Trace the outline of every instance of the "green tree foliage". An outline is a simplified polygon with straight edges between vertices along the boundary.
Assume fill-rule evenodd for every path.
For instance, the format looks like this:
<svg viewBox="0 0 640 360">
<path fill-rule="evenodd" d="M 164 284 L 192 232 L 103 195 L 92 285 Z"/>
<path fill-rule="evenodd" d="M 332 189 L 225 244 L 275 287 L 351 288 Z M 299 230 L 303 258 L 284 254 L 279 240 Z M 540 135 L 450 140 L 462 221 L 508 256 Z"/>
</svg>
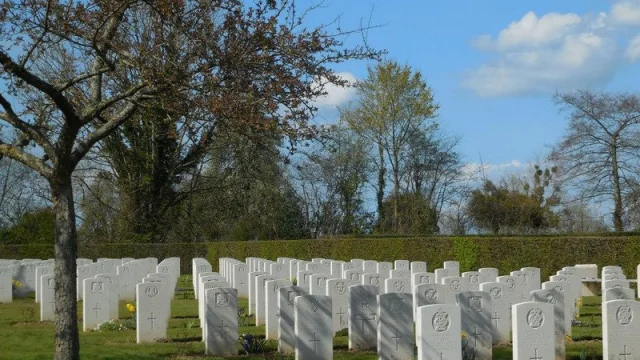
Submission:
<svg viewBox="0 0 640 360">
<path fill-rule="evenodd" d="M 515 179 L 513 186 L 504 181 L 498 185 L 486 179 L 483 186 L 472 191 L 468 207 L 469 214 L 478 228 L 496 233 L 518 233 L 537 232 L 551 228 L 556 227 L 558 223 L 558 218 L 552 209 L 559 204 L 559 188 L 552 182 L 556 169 L 542 169 L 536 164 L 531 182 Z"/>
<path fill-rule="evenodd" d="M 46 208 L 26 213 L 12 225 L 7 228 L 0 230 L 0 243 L 5 244 L 53 244 L 55 240 L 55 216 L 51 208 Z"/>
<path fill-rule="evenodd" d="M 439 230 L 437 223 L 436 211 L 431 207 L 431 203 L 420 193 L 407 193 L 399 194 L 397 200 L 399 212 L 398 215 L 397 234 L 426 235 L 437 233 Z M 388 223 L 377 224 L 378 227 L 387 229 L 391 227 L 389 223 L 393 217 L 391 216 L 394 210 L 394 203 L 396 203 L 395 195 L 392 195 L 385 200 L 384 205 L 385 216 L 383 218 Z"/>
<path fill-rule="evenodd" d="M 367 78 L 357 83 L 358 102 L 352 108 L 343 110 L 342 117 L 354 131 L 368 140 L 374 150 L 376 148 L 376 160 L 378 169 L 377 188 L 377 198 L 379 223 L 387 223 L 382 218 L 387 166 L 391 167 L 391 183 L 393 187 L 393 196 L 392 230 L 398 230 L 399 199 L 402 171 L 402 155 L 407 149 L 411 136 L 417 131 L 427 131 L 435 124 L 430 120 L 436 117 L 439 106 L 435 102 L 432 90 L 423 78 L 421 73 L 406 65 L 401 65 L 393 61 L 385 60 L 369 68 Z"/>
</svg>

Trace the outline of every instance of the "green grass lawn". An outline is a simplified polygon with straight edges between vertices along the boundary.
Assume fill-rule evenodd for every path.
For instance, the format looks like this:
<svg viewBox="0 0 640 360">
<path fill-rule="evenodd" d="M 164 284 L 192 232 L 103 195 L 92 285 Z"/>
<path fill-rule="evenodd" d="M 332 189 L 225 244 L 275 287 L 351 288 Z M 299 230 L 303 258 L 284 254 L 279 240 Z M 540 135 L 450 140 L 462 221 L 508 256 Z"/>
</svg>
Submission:
<svg viewBox="0 0 640 360">
<path fill-rule="evenodd" d="M 136 344 L 136 330 L 80 332 L 81 358 L 86 359 L 131 359 L 136 360 L 159 359 L 196 359 L 200 358 L 221 359 L 217 357 L 205 357 L 197 313 L 197 302 L 194 300 L 190 276 L 182 276 L 179 287 L 184 290 L 178 291 L 172 304 L 172 318 L 169 323 L 168 339 L 150 344 Z M 24 299 L 15 299 L 13 303 L 0 305 L 0 359 L 52 359 L 54 326 L 51 322 L 39 322 L 39 310 L 32 297 Z M 586 359 L 602 359 L 600 297 L 585 298 L 580 317 L 581 324 L 574 326 L 572 337 L 567 344 L 567 359 L 580 359 L 580 353 L 586 354 Z M 376 360 L 378 356 L 373 352 L 354 352 L 347 349 L 347 336 L 337 336 L 334 340 L 334 360 Z M 233 359 L 294 359 L 294 356 L 283 356 L 275 352 L 277 345 L 276 341 L 267 341 L 267 354 L 233 357 Z M 248 318 L 248 326 L 241 326 L 238 332 L 264 335 L 264 326 L 253 326 L 253 318 Z M 494 359 L 512 359 L 511 348 L 507 346 L 494 347 Z M 122 301 L 120 308 L 120 319 L 125 319 L 131 316 Z M 247 299 L 240 299 L 239 306 L 247 308 Z M 80 310 L 79 317 L 83 317 Z M 81 304 L 77 307 L 81 310 Z"/>
</svg>

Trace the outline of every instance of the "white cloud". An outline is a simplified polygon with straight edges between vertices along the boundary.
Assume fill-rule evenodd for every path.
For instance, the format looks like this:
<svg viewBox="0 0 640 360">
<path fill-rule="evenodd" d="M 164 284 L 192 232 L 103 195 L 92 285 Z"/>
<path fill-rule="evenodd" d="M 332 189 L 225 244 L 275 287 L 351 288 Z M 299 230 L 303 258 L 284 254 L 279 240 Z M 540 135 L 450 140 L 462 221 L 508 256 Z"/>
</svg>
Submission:
<svg viewBox="0 0 640 360">
<path fill-rule="evenodd" d="M 640 0 L 632 2 L 616 3 L 612 9 L 611 14 L 604 13 L 580 15 L 573 13 L 550 13 L 539 16 L 532 12 L 528 12 L 519 20 L 511 23 L 494 37 L 487 34 L 481 35 L 472 41 L 472 45 L 478 49 L 490 52 L 493 56 L 489 61 L 466 73 L 461 85 L 482 96 L 502 96 L 541 93 L 545 94 L 579 88 L 587 88 L 604 84 L 610 80 L 623 59 L 624 51 L 618 47 L 618 41 L 621 34 L 619 25 L 614 18 L 620 19 L 620 9 L 627 11 L 627 22 L 634 16 L 630 9 L 638 9 L 640 18 Z M 640 38 L 635 46 L 628 48 L 626 56 L 628 60 L 640 59 Z"/>
<path fill-rule="evenodd" d="M 327 94 L 316 99 L 314 103 L 318 108 L 334 108 L 347 102 L 355 96 L 355 89 L 351 86 L 341 87 L 331 83 L 327 83 L 326 79 L 322 79 L 320 83 L 325 84 L 325 90 Z M 340 72 L 336 74 L 341 78 L 348 81 L 349 85 L 354 85 L 357 79 L 354 75 L 348 72 Z"/>
<path fill-rule="evenodd" d="M 489 177 L 493 177 L 495 175 L 502 174 L 509 171 L 522 171 L 528 168 L 529 164 L 527 164 L 515 159 L 505 163 L 492 164 L 486 163 L 474 163 L 472 162 L 464 164 L 462 168 L 463 173 L 469 176 L 474 175 L 483 174 L 483 173 Z"/>
<path fill-rule="evenodd" d="M 619 24 L 626 25 L 640 25 L 640 1 L 623 1 L 615 3 L 612 7 L 611 13 L 613 21 Z"/>
<path fill-rule="evenodd" d="M 633 38 L 629 41 L 629 44 L 625 53 L 625 54 L 627 58 L 628 59 L 633 62 L 640 60 L 640 33 Z"/>
</svg>

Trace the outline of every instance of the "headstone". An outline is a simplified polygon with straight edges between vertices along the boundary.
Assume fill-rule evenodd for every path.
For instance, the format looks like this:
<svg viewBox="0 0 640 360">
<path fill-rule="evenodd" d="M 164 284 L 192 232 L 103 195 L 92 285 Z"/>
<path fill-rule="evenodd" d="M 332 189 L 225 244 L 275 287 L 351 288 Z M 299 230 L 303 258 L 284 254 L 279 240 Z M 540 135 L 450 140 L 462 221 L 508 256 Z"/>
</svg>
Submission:
<svg viewBox="0 0 640 360">
<path fill-rule="evenodd" d="M 566 333 L 565 322 L 564 295 L 562 292 L 552 289 L 543 289 L 539 290 L 535 290 L 531 292 L 532 301 L 552 304 L 554 308 L 555 350 L 556 359 L 559 360 L 565 359 L 565 337 Z"/>
<path fill-rule="evenodd" d="M 497 268 L 481 268 L 477 271 L 480 273 L 480 281 L 481 283 L 490 282 L 497 282 L 497 277 L 499 276 L 499 272 Z"/>
<path fill-rule="evenodd" d="M 238 297 L 249 297 L 249 288 L 247 283 L 248 279 L 248 275 L 247 266 L 245 263 L 238 263 L 233 265 L 233 280 L 232 284 L 233 288 L 238 289 Z"/>
<path fill-rule="evenodd" d="M 466 340 L 467 345 L 464 349 L 465 353 L 473 359 L 482 360 L 490 360 L 492 357 L 492 331 L 491 320 L 492 309 L 491 298 L 488 292 L 480 291 L 465 291 L 457 294 L 457 301 L 461 310 L 461 330 L 467 334 Z"/>
<path fill-rule="evenodd" d="M 329 279 L 327 282 L 327 291 L 326 295 L 332 297 L 332 314 L 333 328 L 334 332 L 344 329 L 348 327 L 348 286 L 357 285 L 349 280 L 341 279 Z"/>
<path fill-rule="evenodd" d="M 410 271 L 410 262 L 407 260 L 395 260 L 394 263 L 394 269 L 397 270 L 402 270 L 411 272 Z"/>
<path fill-rule="evenodd" d="M 331 275 L 335 278 L 341 278 L 343 273 L 342 268 L 343 261 L 331 261 L 331 266 L 330 264 L 331 271 Z"/>
<path fill-rule="evenodd" d="M 403 359 L 412 359 L 414 353 L 413 312 L 412 295 L 407 293 L 389 293 L 378 295 L 377 310 L 378 323 L 377 330 L 377 347 L 379 359 L 383 360 L 388 359 L 398 360 Z"/>
<path fill-rule="evenodd" d="M 572 310 L 573 304 L 574 304 L 571 291 L 571 284 L 567 282 L 552 281 L 542 283 L 542 290 L 554 290 L 557 292 L 562 294 L 563 305 L 562 308 L 564 311 L 564 317 L 563 315 L 565 333 L 568 335 L 572 335 L 572 323 L 571 321 L 573 317 Z"/>
<path fill-rule="evenodd" d="M 312 295 L 326 295 L 326 290 L 327 274 L 314 274 L 310 275 L 309 282 L 310 287 L 309 288 L 309 293 Z"/>
<path fill-rule="evenodd" d="M 40 306 L 40 321 L 53 321 L 55 318 L 55 280 L 53 274 L 48 274 L 41 277 L 39 282 L 40 288 L 39 293 L 41 297 Z"/>
<path fill-rule="evenodd" d="M 603 292 L 602 297 L 602 304 L 608 301 L 617 300 L 635 300 L 635 293 L 633 289 L 618 287 L 620 288 L 613 288 L 607 289 Z"/>
<path fill-rule="evenodd" d="M 512 309 L 512 305 L 522 302 L 520 295 L 518 291 L 517 284 L 515 277 L 508 275 L 509 276 L 499 276 L 496 282 L 504 284 L 504 294 L 506 297 L 508 304 L 509 312 L 509 316 L 508 321 L 512 323 L 513 316 Z"/>
<path fill-rule="evenodd" d="M 353 259 L 350 261 L 353 265 L 353 268 L 354 270 L 363 271 L 363 266 L 364 260 L 362 259 Z"/>
<path fill-rule="evenodd" d="M 249 302 L 248 311 L 248 315 L 255 314 L 256 303 L 256 299 L 255 286 L 254 287 L 255 282 L 255 278 L 260 275 L 268 275 L 268 272 L 257 271 L 252 272 L 248 272 L 248 276 L 247 284 L 248 288 L 248 296 Z"/>
<path fill-rule="evenodd" d="M 480 273 L 476 271 L 470 271 L 468 272 L 464 272 L 462 273 L 462 277 L 464 280 L 464 287 L 469 291 L 479 291 L 480 277 Z"/>
<path fill-rule="evenodd" d="M 123 301 L 135 301 L 135 297 L 136 285 L 139 281 L 136 277 L 135 265 L 127 263 L 128 264 L 117 266 L 116 269 L 118 278 L 119 286 L 119 299 Z M 198 283 L 195 280 L 194 283 Z"/>
<path fill-rule="evenodd" d="M 410 270 L 400 269 L 395 269 L 390 271 L 390 278 L 402 278 L 410 281 L 411 277 L 411 273 Z"/>
<path fill-rule="evenodd" d="M 405 293 L 412 294 L 410 282 L 405 278 L 392 278 L 386 279 L 385 282 L 384 293 Z"/>
<path fill-rule="evenodd" d="M 452 271 L 449 276 L 459 276 L 460 274 L 460 263 L 457 261 L 445 261 L 443 264 L 443 268 L 448 269 Z"/>
<path fill-rule="evenodd" d="M 266 299 L 265 306 L 265 333 L 267 339 L 277 339 L 278 335 L 278 331 L 279 303 L 278 298 L 281 288 L 292 287 L 292 281 L 281 279 L 276 279 L 274 280 L 269 280 L 265 282 L 265 295 Z"/>
<path fill-rule="evenodd" d="M 541 269 L 536 267 L 525 267 L 520 270 L 526 273 L 527 273 L 527 278 L 529 287 L 532 291 L 541 289 Z"/>
<path fill-rule="evenodd" d="M 329 360 L 333 359 L 333 334 L 331 314 L 331 297 L 320 295 L 303 295 L 294 298 L 295 318 L 294 322 L 296 341 L 296 360 Z"/>
<path fill-rule="evenodd" d="M 576 263 L 575 268 L 577 272 L 576 275 L 581 279 L 596 279 L 598 276 L 598 266 L 595 264 L 577 264 Z"/>
<path fill-rule="evenodd" d="M 493 344 L 506 344 L 510 341 L 511 323 L 510 315 L 511 313 L 509 298 L 505 289 L 506 285 L 504 283 L 492 282 L 488 282 L 480 284 L 480 290 L 488 293 L 491 299 L 491 320 L 492 338 Z"/>
<path fill-rule="evenodd" d="M 265 308 L 266 304 L 266 297 L 265 282 L 276 279 L 271 275 L 258 275 L 255 279 L 256 308 L 255 311 L 255 325 L 257 326 L 265 324 L 266 318 Z"/>
<path fill-rule="evenodd" d="M 80 266 L 77 267 L 77 299 L 82 301 L 84 292 L 83 284 L 85 279 L 92 278 L 97 274 L 97 270 L 98 266 L 94 263 Z"/>
<path fill-rule="evenodd" d="M 307 291 L 301 287 L 297 286 L 292 286 L 288 287 L 279 288 L 278 301 L 278 352 L 283 353 L 295 352 L 295 344 L 296 340 L 295 331 L 294 302 L 295 297 L 304 295 L 308 295 Z"/>
<path fill-rule="evenodd" d="M 93 330 L 109 320 L 109 299 L 107 279 L 101 278 L 91 278 L 83 280 L 83 331 Z"/>
<path fill-rule="evenodd" d="M 109 310 L 109 319 L 115 320 L 119 319 L 119 285 L 118 278 L 117 274 L 107 273 L 109 274 L 97 274 L 95 278 L 101 278 L 106 279 L 107 292 L 108 296 Z"/>
<path fill-rule="evenodd" d="M 523 271 L 513 271 L 509 274 L 516 279 L 516 288 L 518 293 L 520 293 L 520 301 L 526 301 L 530 300 L 530 291 L 532 291 L 531 286 L 529 282 L 528 273 Z"/>
<path fill-rule="evenodd" d="M 45 266 L 40 265 L 42 266 L 37 266 L 35 270 L 35 302 L 38 303 L 40 302 L 40 293 L 39 295 L 40 287 L 40 281 L 42 276 L 44 275 L 53 274 L 53 267 L 48 265 L 43 265 Z"/>
<path fill-rule="evenodd" d="M 603 360 L 623 359 L 627 360 L 631 360 L 640 358 L 640 343 L 639 339 L 640 329 L 640 322 L 639 318 L 640 310 L 640 303 L 634 300 L 612 300 L 602 304 L 602 322 L 603 344 Z"/>
<path fill-rule="evenodd" d="M 362 281 L 362 277 L 364 274 L 362 271 L 358 270 L 346 270 L 344 273 L 343 278 L 352 281 L 356 283 L 361 283 Z"/>
<path fill-rule="evenodd" d="M 380 293 L 378 287 L 370 285 L 355 285 L 348 288 L 348 313 L 349 317 L 348 326 L 349 348 L 354 349 L 370 349 L 375 347 L 377 343 L 377 295 Z"/>
<path fill-rule="evenodd" d="M 372 260 L 365 260 L 363 263 L 363 272 L 366 273 L 377 273 L 377 262 Z"/>
<path fill-rule="evenodd" d="M 237 290 L 232 288 L 214 288 L 206 290 L 206 330 L 205 349 L 207 355 L 222 356 L 236 356 L 238 352 L 237 348 L 238 336 L 238 309 Z"/>
<path fill-rule="evenodd" d="M 512 310 L 513 314 L 512 326 L 513 332 L 513 360 L 549 360 L 555 358 L 554 337 L 554 309 L 553 304 L 537 302 L 524 302 L 513 306 Z"/>
<path fill-rule="evenodd" d="M 380 275 L 381 279 L 382 280 L 386 279 L 390 277 L 390 272 L 393 268 L 393 263 L 389 262 L 378 262 L 377 265 L 377 271 Z"/>
<path fill-rule="evenodd" d="M 298 271 L 297 276 L 297 286 L 303 287 L 304 288 L 308 291 L 310 291 L 310 276 L 315 274 L 316 273 L 312 271 L 308 271 L 304 270 L 306 271 Z"/>
<path fill-rule="evenodd" d="M 435 276 L 433 273 L 425 272 L 416 272 L 411 275 L 411 287 L 412 293 L 417 285 L 431 283 L 435 283 Z"/>
<path fill-rule="evenodd" d="M 615 280 L 626 280 L 626 276 L 622 274 L 604 274 L 602 280 L 603 282 Z"/>
<path fill-rule="evenodd" d="M 410 266 L 411 274 L 427 272 L 427 263 L 424 261 L 414 261 L 410 263 Z"/>
<path fill-rule="evenodd" d="M 446 277 L 442 279 L 442 283 L 448 291 L 450 291 L 453 295 L 454 297 L 461 292 L 466 291 L 464 278 L 456 276 L 452 276 L 450 277 Z"/>
<path fill-rule="evenodd" d="M 449 291 L 447 291 L 444 285 L 432 283 L 422 284 L 416 286 L 414 290 L 413 299 L 415 312 L 421 306 L 439 304 L 455 304 L 456 301 Z"/>
<path fill-rule="evenodd" d="M 0 303 L 4 304 L 11 303 L 13 298 L 12 289 L 12 278 L 10 274 L 5 275 L 0 275 Z"/>
<path fill-rule="evenodd" d="M 362 278 L 361 284 L 364 285 L 374 285 L 379 287 L 384 284 L 381 280 L 381 276 L 377 272 L 375 273 L 367 273 L 363 274 L 361 280 Z"/>
<path fill-rule="evenodd" d="M 455 276 L 455 273 L 448 269 L 440 268 L 439 269 L 435 269 L 434 272 L 435 278 L 437 283 L 442 284 L 442 280 L 446 277 L 453 276 Z"/>
<path fill-rule="evenodd" d="M 167 337 L 168 314 L 167 307 L 168 294 L 162 294 L 163 291 L 168 291 L 168 285 L 162 285 L 155 283 L 141 283 L 136 285 L 136 299 L 137 297 L 136 318 L 137 325 L 136 327 L 137 343 L 152 342 Z"/>
<path fill-rule="evenodd" d="M 416 338 L 418 354 L 418 360 L 462 360 L 461 335 L 461 312 L 459 306 L 448 304 L 439 304 L 437 305 L 427 305 L 418 307 L 417 311 L 416 328 Z"/>
<path fill-rule="evenodd" d="M 279 263 L 275 263 L 270 265 L 270 272 L 273 277 L 277 279 L 280 279 L 289 280 L 289 269 L 284 265 Z"/>
</svg>

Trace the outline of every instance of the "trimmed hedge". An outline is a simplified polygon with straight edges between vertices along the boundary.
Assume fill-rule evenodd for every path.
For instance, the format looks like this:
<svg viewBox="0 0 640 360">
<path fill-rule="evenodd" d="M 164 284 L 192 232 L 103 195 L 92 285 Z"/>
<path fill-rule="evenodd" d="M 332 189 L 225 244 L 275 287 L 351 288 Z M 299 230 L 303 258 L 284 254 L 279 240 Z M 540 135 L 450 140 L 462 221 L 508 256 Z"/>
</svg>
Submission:
<svg viewBox="0 0 640 360">
<path fill-rule="evenodd" d="M 316 257 L 346 260 L 357 258 L 385 261 L 401 259 L 426 261 L 431 271 L 447 260 L 459 260 L 462 272 L 483 267 L 497 267 L 501 275 L 526 266 L 541 267 L 544 279 L 563 267 L 581 263 L 594 263 L 601 267 L 605 265 L 621 265 L 627 275 L 635 278 L 636 267 L 640 262 L 640 236 L 598 237 L 593 236 L 567 237 L 466 237 L 397 238 L 363 238 L 307 240 L 255 241 L 170 244 L 102 244 L 78 245 L 79 257 L 91 258 L 154 257 L 160 258 L 181 257 L 181 273 L 191 274 L 191 258 L 206 256 L 216 270 L 219 257 L 231 257 L 240 260 L 252 256 L 274 260 L 278 257 L 309 259 Z M 0 245 L 0 258 L 54 258 L 53 245 L 35 245 Z"/>
<path fill-rule="evenodd" d="M 527 266 L 540 267 L 543 278 L 547 278 L 563 267 L 582 263 L 599 265 L 599 269 L 606 265 L 621 265 L 627 275 L 635 278 L 636 267 L 640 262 L 640 236 L 600 237 L 583 236 L 579 237 L 465 237 L 404 238 L 382 239 L 378 238 L 362 239 L 289 240 L 277 241 L 219 242 L 209 244 L 208 259 L 216 270 L 219 257 L 231 257 L 240 260 L 252 256 L 274 260 L 278 257 L 289 257 L 307 260 L 316 257 L 343 260 L 358 258 L 382 261 L 391 261 L 397 259 L 406 259 L 412 261 L 426 261 L 431 272 L 447 260 L 456 260 L 460 262 L 461 272 L 486 267 L 497 267 L 502 275 Z"/>
<path fill-rule="evenodd" d="M 205 258 L 207 255 L 207 243 L 158 244 L 149 243 L 129 244 L 130 243 L 122 244 L 106 243 L 102 244 L 78 245 L 78 257 L 91 259 L 104 258 L 118 258 L 131 257 L 136 258 L 155 257 L 160 260 L 171 257 L 179 257 L 181 260 L 181 274 L 191 274 L 192 257 L 201 257 Z M 9 258 L 13 259 L 30 258 L 46 259 L 54 257 L 54 249 L 53 245 L 0 245 L 0 258 Z"/>
</svg>

